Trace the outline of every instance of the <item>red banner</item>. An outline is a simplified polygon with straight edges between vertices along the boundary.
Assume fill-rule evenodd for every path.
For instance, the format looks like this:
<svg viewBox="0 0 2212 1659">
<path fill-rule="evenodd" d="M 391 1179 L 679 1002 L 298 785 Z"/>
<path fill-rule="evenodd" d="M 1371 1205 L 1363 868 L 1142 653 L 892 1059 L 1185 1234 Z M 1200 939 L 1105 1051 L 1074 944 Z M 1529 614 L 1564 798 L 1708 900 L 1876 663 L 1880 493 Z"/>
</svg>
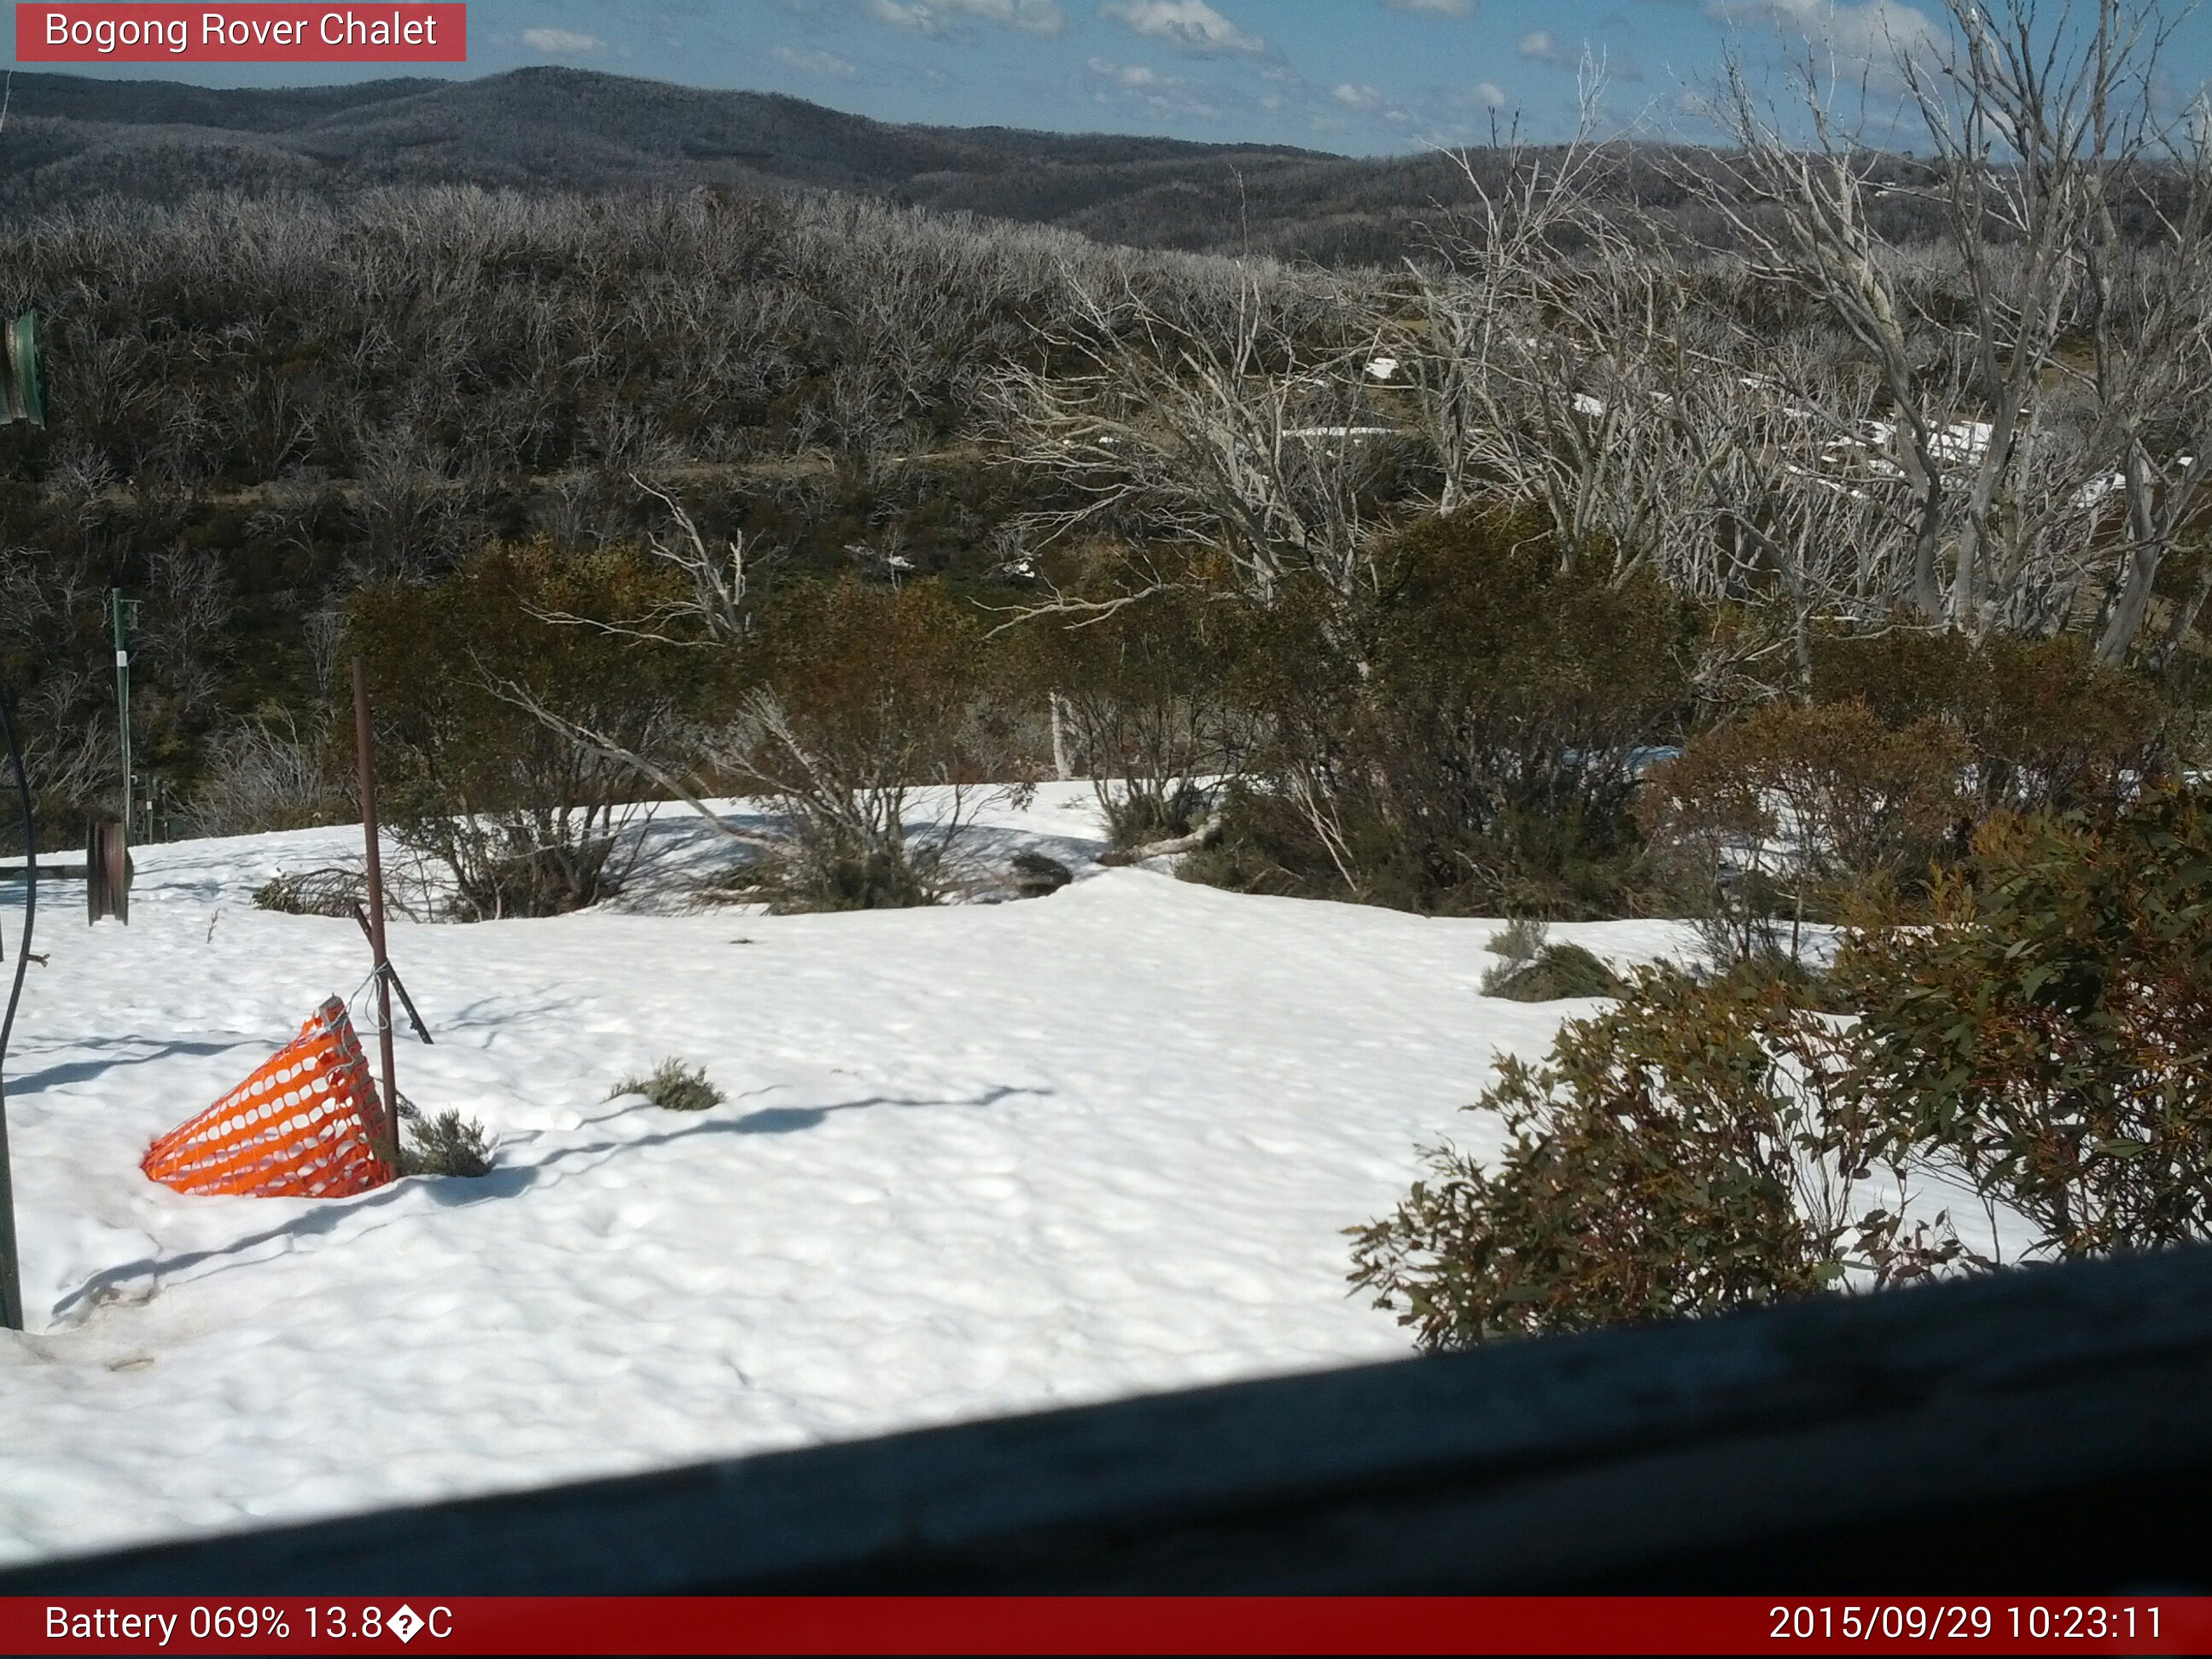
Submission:
<svg viewBox="0 0 2212 1659">
<path fill-rule="evenodd" d="M 478 1598 L 420 1595 L 378 1598 L 0 1598 L 0 1652 L 19 1655 L 331 1654 L 1712 1654 L 1889 1652 L 2185 1654 L 2212 1652 L 2212 1597 L 1997 1598 L 1749 1597 L 1048 1597 Z"/>
<path fill-rule="evenodd" d="M 402 63 L 459 62 L 466 58 L 466 5 L 460 3 L 237 3 L 223 4 L 33 3 L 20 0 L 15 8 L 15 55 L 20 63 L 391 62 Z"/>
</svg>

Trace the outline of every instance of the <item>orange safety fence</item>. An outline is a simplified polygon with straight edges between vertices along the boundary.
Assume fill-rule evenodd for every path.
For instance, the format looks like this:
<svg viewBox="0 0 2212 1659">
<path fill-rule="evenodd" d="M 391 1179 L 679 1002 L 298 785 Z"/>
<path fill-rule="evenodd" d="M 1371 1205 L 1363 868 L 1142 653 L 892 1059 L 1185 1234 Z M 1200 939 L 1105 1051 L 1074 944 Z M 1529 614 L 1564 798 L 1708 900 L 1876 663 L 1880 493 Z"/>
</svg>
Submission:
<svg viewBox="0 0 2212 1659">
<path fill-rule="evenodd" d="M 374 1189 L 394 1178 L 378 1134 L 385 1121 L 362 1050 L 343 1001 L 332 996 L 304 1024 L 298 1036 L 213 1106 L 155 1141 L 141 1162 L 150 1178 L 187 1194 L 305 1197 L 343 1197 Z"/>
</svg>

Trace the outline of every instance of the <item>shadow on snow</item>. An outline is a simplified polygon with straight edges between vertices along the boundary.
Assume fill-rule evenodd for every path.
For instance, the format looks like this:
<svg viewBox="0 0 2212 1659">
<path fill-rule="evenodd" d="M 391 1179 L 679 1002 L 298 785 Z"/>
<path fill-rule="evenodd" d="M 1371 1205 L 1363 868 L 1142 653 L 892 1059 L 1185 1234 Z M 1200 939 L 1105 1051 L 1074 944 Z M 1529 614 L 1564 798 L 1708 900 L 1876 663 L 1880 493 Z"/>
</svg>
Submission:
<svg viewBox="0 0 2212 1659">
<path fill-rule="evenodd" d="M 631 1148 L 663 1146 L 698 1137 L 796 1134 L 817 1127 L 836 1113 L 878 1109 L 988 1108 L 1016 1095 L 1048 1095 L 1050 1090 L 1000 1085 L 968 1099 L 923 1099 L 875 1096 L 817 1107 L 769 1107 L 730 1119 L 705 1115 L 701 1121 L 627 1139 L 609 1139 L 559 1149 L 538 1162 L 495 1170 L 481 1177 L 407 1177 L 355 1199 L 327 1200 L 285 1221 L 224 1245 L 125 1263 L 96 1273 L 53 1305 L 52 1316 L 58 1322 L 97 1305 L 134 1280 L 150 1277 L 154 1281 L 212 1262 L 219 1264 L 197 1279 L 252 1263 L 232 1260 L 267 1244 L 291 1243 L 331 1234 L 348 1217 L 386 1207 L 413 1190 L 422 1190 L 432 1203 L 447 1210 L 518 1197 L 536 1186 L 544 1172 L 576 1159 L 592 1158 L 591 1169 Z M 589 1122 L 604 1123 L 622 1114 L 609 1114 Z M 362 1229 L 363 1232 L 379 1231 L 386 1222 Z"/>
</svg>

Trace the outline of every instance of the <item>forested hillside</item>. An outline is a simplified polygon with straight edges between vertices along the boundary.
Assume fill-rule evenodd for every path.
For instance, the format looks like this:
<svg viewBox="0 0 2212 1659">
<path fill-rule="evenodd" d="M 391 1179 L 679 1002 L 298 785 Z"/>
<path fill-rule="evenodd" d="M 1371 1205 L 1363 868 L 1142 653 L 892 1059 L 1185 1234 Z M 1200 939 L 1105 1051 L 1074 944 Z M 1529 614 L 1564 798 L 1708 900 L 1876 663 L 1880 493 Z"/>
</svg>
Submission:
<svg viewBox="0 0 2212 1659">
<path fill-rule="evenodd" d="M 411 78 L 322 88 L 221 89 L 26 72 L 15 76 L 0 185 L 0 212 L 21 213 L 91 198 L 171 204 L 207 190 L 344 196 L 371 186 L 460 183 L 535 192 L 685 190 L 710 185 L 747 194 L 811 187 L 1076 230 L 1097 240 L 1152 247 L 1260 254 L 1333 264 L 1389 264 L 1431 247 L 1440 210 L 1466 202 L 1468 185 L 1457 158 L 1428 152 L 1365 160 L 1265 145 L 1200 143 L 1112 134 L 1071 135 L 998 128 L 950 129 L 886 124 L 781 95 L 694 88 L 552 67 L 458 82 Z M 1698 203 L 1678 175 L 1701 167 L 1694 155 L 1654 149 L 1630 153 L 1607 184 L 1622 210 L 1659 216 L 1693 240 L 1724 235 L 1724 220 Z M 1917 212 L 1903 198 L 1881 198 L 1873 211 L 1908 234 Z M 1477 152 L 1477 167 L 1493 185 L 1501 179 Z"/>
<path fill-rule="evenodd" d="M 817 187 L 1042 222 L 1103 211 L 1179 191 L 1212 191 L 1279 172 L 1342 171 L 1344 158 L 1264 146 L 1201 144 L 1139 137 L 893 125 L 780 95 L 697 89 L 566 69 L 538 69 L 462 82 L 400 79 L 342 88 L 223 90 L 33 73 L 15 76 L 3 207 L 23 210 L 90 193 L 164 202 L 204 189 L 282 187 L 323 193 L 394 184 L 455 183 L 539 190 Z"/>
</svg>

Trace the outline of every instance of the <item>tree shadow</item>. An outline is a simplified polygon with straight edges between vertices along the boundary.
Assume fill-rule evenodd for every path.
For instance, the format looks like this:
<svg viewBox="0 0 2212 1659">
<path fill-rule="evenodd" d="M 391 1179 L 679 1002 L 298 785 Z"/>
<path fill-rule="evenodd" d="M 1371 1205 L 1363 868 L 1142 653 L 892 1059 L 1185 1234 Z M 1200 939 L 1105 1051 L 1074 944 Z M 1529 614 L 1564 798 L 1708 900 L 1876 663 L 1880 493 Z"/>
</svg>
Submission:
<svg viewBox="0 0 2212 1659">
<path fill-rule="evenodd" d="M 228 1260 L 281 1240 L 302 1240 L 330 1234 L 349 1215 L 386 1207 L 416 1189 L 441 1208 L 459 1208 L 518 1197 L 538 1183 L 544 1172 L 575 1160 L 592 1158 L 592 1169 L 632 1148 L 666 1145 L 698 1137 L 796 1133 L 817 1127 L 835 1113 L 874 1109 L 985 1109 L 1016 1095 L 1049 1095 L 1050 1089 L 999 1085 L 969 1098 L 937 1099 L 876 1096 L 817 1107 L 763 1108 L 732 1119 L 711 1116 L 654 1134 L 564 1147 L 532 1164 L 495 1169 L 482 1177 L 418 1176 L 404 1178 L 359 1197 L 322 1202 L 310 1211 L 224 1245 L 120 1264 L 93 1274 L 53 1305 L 51 1316 L 57 1322 L 94 1306 L 131 1280 L 171 1274 L 216 1261 L 217 1273 L 251 1263 Z M 619 1113 L 588 1121 L 605 1122 Z"/>
<path fill-rule="evenodd" d="M 227 1244 L 167 1256 L 151 1256 L 105 1269 L 94 1274 L 53 1305 L 51 1316 L 58 1322 L 81 1308 L 88 1308 L 135 1279 L 161 1275 L 235 1256 L 278 1240 L 308 1238 L 332 1232 L 342 1220 L 358 1211 L 385 1207 L 404 1194 L 402 1184 L 397 1182 L 350 1200 L 333 1200 L 281 1223 Z"/>
<path fill-rule="evenodd" d="M 578 1159 L 592 1158 L 592 1169 L 629 1149 L 663 1146 L 693 1138 L 796 1133 L 816 1127 L 835 1113 L 881 1109 L 918 1109 L 935 1108 L 984 1109 L 1015 1095 L 1049 1095 L 1054 1091 L 1028 1086 L 997 1085 L 971 1098 L 947 1100 L 878 1096 L 817 1107 L 763 1108 L 733 1119 L 702 1115 L 702 1120 L 661 1133 L 563 1147 L 537 1162 L 491 1171 L 480 1177 L 422 1177 L 429 1199 L 444 1207 L 460 1207 L 518 1195 L 536 1184 L 543 1173 Z M 604 1123 L 620 1113 L 586 1121 Z"/>
<path fill-rule="evenodd" d="M 241 1039 L 228 1042 L 177 1042 L 149 1046 L 143 1053 L 109 1059 L 67 1062 L 8 1080 L 6 1087 L 10 1097 L 27 1096 L 58 1085 L 87 1081 L 118 1067 L 139 1065 L 178 1055 L 209 1055 L 260 1045 L 258 1039 Z M 94 1042 L 70 1046 L 107 1048 L 125 1046 L 119 1043 Z"/>
<path fill-rule="evenodd" d="M 518 997 L 503 997 L 495 994 L 477 999 L 444 1016 L 435 1029 L 455 1031 L 498 1026 L 513 1020 L 569 1012 L 583 1005 L 583 998 L 539 998 L 533 1001 Z"/>
</svg>

